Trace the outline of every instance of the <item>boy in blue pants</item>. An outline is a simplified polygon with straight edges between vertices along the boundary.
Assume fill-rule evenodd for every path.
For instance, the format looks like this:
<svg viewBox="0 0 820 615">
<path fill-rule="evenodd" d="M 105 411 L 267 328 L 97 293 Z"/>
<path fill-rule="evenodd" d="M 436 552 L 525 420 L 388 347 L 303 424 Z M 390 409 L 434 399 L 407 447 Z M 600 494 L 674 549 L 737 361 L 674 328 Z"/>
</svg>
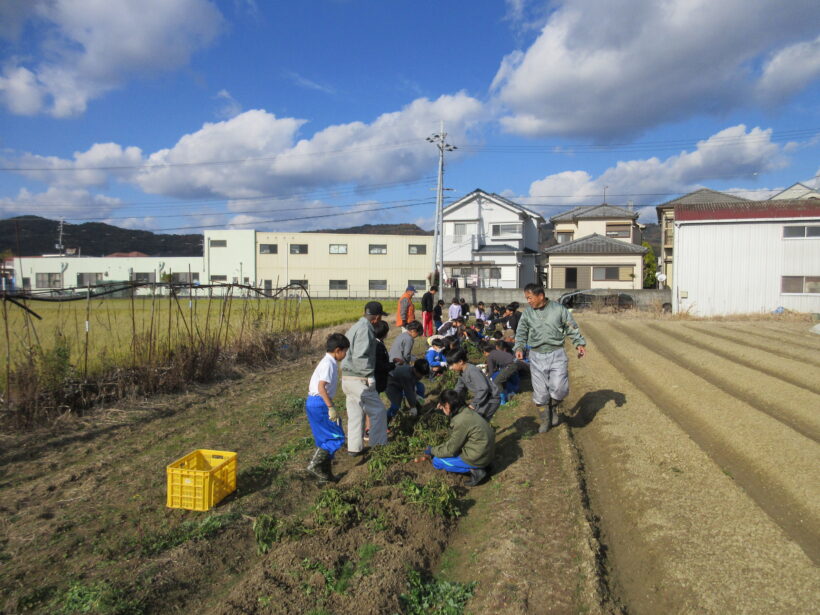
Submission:
<svg viewBox="0 0 820 615">
<path fill-rule="evenodd" d="M 342 447 L 345 441 L 345 436 L 332 400 L 338 388 L 339 376 L 338 361 L 344 359 L 351 344 L 345 335 L 336 332 L 328 336 L 326 344 L 326 353 L 313 372 L 309 386 L 309 392 L 306 402 L 306 413 L 313 435 L 317 447 L 307 467 L 307 471 L 321 482 L 334 481 L 331 471 L 332 460 L 336 451 Z"/>
</svg>

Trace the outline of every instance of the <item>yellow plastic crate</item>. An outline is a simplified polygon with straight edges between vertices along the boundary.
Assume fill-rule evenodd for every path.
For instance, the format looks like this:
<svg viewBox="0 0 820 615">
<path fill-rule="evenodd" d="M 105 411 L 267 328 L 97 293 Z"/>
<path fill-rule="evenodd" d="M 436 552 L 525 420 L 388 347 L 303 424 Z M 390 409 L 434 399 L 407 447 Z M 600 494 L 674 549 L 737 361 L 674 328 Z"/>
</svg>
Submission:
<svg viewBox="0 0 820 615">
<path fill-rule="evenodd" d="M 198 449 L 179 459 L 167 466 L 167 507 L 199 511 L 207 511 L 236 489 L 237 454 L 234 452 Z"/>
</svg>

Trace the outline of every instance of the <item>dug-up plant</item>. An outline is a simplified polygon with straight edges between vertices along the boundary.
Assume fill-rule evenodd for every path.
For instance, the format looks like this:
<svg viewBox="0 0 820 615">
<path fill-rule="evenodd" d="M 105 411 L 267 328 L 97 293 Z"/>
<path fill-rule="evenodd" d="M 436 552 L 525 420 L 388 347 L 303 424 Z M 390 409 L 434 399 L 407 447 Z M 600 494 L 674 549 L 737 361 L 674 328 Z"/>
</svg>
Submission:
<svg viewBox="0 0 820 615">
<path fill-rule="evenodd" d="M 446 518 L 454 518 L 460 516 L 461 512 L 458 505 L 458 499 L 453 489 L 437 476 L 424 485 L 420 485 L 408 478 L 404 479 L 399 485 L 399 489 L 402 495 L 408 502 L 421 506 L 430 514 L 436 516 L 442 516 Z"/>
<path fill-rule="evenodd" d="M 343 527 L 351 525 L 361 520 L 363 515 L 359 506 L 362 493 L 356 489 L 345 489 L 329 488 L 322 491 L 318 496 L 313 508 L 315 523 L 320 526 L 332 526 Z"/>
<path fill-rule="evenodd" d="M 461 615 L 467 602 L 473 596 L 477 582 L 467 583 L 450 582 L 430 577 L 423 577 L 418 571 L 412 570 L 408 572 L 408 591 L 400 596 L 403 613 L 407 615 Z"/>
<path fill-rule="evenodd" d="M 49 612 L 61 615 L 71 615 L 81 613 L 93 613 L 101 615 L 136 615 L 144 612 L 142 603 L 122 590 L 116 588 L 104 581 L 88 584 L 77 582 L 70 585 L 67 590 L 51 603 Z"/>
</svg>

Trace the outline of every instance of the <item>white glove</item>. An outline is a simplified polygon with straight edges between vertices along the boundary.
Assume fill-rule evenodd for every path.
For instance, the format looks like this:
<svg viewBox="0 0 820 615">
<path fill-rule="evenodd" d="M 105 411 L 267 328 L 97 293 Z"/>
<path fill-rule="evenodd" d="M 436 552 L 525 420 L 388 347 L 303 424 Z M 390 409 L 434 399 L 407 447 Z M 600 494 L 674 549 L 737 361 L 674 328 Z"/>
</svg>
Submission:
<svg viewBox="0 0 820 615">
<path fill-rule="evenodd" d="M 330 408 L 329 406 L 328 416 L 330 420 L 330 421 L 335 422 L 338 420 L 338 413 L 335 408 L 332 406 Z"/>
</svg>

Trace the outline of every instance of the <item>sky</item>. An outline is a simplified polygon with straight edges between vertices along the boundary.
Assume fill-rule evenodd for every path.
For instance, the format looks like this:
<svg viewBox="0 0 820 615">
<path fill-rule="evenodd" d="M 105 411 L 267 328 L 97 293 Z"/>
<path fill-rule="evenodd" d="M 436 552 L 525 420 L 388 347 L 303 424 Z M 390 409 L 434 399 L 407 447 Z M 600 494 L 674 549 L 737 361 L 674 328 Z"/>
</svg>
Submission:
<svg viewBox="0 0 820 615">
<path fill-rule="evenodd" d="M 549 1 L 306 0 L 288 3 L 259 0 L 0 0 L 0 218 L 32 214 L 73 223 L 102 221 L 122 227 L 172 233 L 197 233 L 208 228 L 290 231 L 402 222 L 433 228 L 439 149 L 426 139 L 444 127 L 447 143 L 458 148 L 445 154 L 445 202 L 451 202 L 478 188 L 505 196 L 550 217 L 577 205 L 634 205 L 642 222 L 656 222 L 655 205 L 703 187 L 761 200 L 797 182 L 820 187 L 820 14 L 816 0 L 567 0 Z"/>
</svg>

